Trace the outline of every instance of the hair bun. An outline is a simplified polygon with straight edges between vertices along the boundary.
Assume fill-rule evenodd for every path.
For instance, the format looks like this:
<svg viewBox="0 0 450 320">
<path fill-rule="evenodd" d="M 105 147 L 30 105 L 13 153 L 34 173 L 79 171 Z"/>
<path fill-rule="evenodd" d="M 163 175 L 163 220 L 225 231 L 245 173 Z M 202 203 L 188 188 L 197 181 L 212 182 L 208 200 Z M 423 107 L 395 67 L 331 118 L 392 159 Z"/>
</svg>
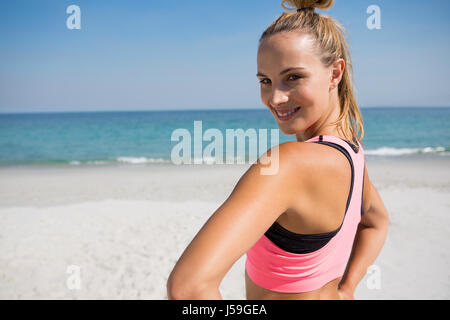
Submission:
<svg viewBox="0 0 450 320">
<path fill-rule="evenodd" d="M 316 7 L 317 9 L 326 10 L 332 7 L 334 3 L 334 0 L 282 0 L 281 6 L 285 9 L 291 10 L 296 9 L 297 9 L 297 11 L 304 9 L 313 9 L 313 11 Z M 295 8 L 289 8 L 285 6 L 285 3 L 287 3 L 294 7 Z"/>
</svg>

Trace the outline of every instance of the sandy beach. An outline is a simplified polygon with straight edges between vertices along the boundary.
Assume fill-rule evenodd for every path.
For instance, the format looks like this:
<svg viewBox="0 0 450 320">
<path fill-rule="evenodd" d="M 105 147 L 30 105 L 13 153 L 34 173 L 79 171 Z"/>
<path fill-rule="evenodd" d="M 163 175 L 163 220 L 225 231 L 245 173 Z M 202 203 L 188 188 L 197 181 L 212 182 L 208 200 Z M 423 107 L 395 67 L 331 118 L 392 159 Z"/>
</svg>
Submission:
<svg viewBox="0 0 450 320">
<path fill-rule="evenodd" d="M 228 196 L 248 165 L 189 165 L 179 166 L 156 164 L 150 165 L 22 167 L 0 167 L 0 299 L 167 299 L 165 284 L 169 274 L 180 255 L 203 224 Z M 355 293 L 355 299 L 450 299 L 450 245 L 447 237 L 450 232 L 450 158 L 438 157 L 410 159 L 393 157 L 389 159 L 366 160 L 370 178 L 379 191 L 390 214 L 391 222 L 385 246 L 374 264 L 379 272 L 380 286 L 375 288 L 368 283 L 369 274 L 361 281 Z M 245 254 L 234 265 L 222 282 L 220 289 L 224 299 L 245 299 L 244 272 Z M 73 287 L 73 269 L 78 268 L 79 287 Z"/>
</svg>

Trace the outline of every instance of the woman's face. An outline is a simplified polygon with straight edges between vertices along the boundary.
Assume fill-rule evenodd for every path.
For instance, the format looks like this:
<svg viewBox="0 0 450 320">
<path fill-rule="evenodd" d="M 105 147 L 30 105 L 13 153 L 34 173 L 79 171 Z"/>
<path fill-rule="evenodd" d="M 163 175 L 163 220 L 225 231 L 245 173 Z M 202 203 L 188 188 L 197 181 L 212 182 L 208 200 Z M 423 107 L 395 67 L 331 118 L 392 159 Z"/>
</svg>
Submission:
<svg viewBox="0 0 450 320">
<path fill-rule="evenodd" d="M 313 49 L 313 39 L 307 35 L 291 32 L 276 34 L 262 40 L 258 49 L 257 61 L 258 71 L 257 76 L 260 82 L 261 96 L 262 101 L 271 111 L 278 123 L 280 130 L 285 134 L 295 134 L 306 130 L 311 127 L 320 127 L 329 114 L 330 96 L 333 85 L 332 78 L 332 68 L 327 68 L 323 66 L 318 55 Z"/>
</svg>

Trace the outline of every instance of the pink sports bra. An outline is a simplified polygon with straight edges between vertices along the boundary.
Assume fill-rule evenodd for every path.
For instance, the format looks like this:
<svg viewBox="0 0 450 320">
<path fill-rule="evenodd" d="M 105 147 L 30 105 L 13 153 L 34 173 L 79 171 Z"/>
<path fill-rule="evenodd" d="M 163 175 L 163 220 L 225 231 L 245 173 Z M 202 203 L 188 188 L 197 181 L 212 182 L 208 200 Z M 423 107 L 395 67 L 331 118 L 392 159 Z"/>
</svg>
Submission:
<svg viewBox="0 0 450 320">
<path fill-rule="evenodd" d="M 362 198 L 364 183 L 365 158 L 363 148 L 358 141 L 358 147 L 347 141 L 334 136 L 320 135 L 304 141 L 327 145 L 335 148 L 342 152 L 350 162 L 352 179 L 343 222 L 337 230 L 331 232 L 318 234 L 299 234 L 291 232 L 275 222 L 257 242 L 247 251 L 245 265 L 247 273 L 251 280 L 260 286 L 269 290 L 279 292 L 294 293 L 307 292 L 320 288 L 329 282 L 343 275 L 352 247 L 357 228 L 363 214 Z"/>
</svg>

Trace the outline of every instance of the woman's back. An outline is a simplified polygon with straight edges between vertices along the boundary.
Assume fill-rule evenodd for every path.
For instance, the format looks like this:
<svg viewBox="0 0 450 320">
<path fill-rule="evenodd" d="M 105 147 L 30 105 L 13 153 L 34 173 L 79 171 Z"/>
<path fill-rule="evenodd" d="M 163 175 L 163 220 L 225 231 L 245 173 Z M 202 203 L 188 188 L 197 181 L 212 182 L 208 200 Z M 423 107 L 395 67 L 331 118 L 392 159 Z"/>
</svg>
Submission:
<svg viewBox="0 0 450 320">
<path fill-rule="evenodd" d="M 365 169 L 363 149 L 334 136 L 321 136 L 306 140 L 312 144 L 307 148 L 302 148 L 302 154 L 297 155 L 311 159 L 306 167 L 303 160 L 303 169 L 309 172 L 301 175 L 304 180 L 302 190 L 295 190 L 291 192 L 301 192 L 301 200 L 297 205 L 281 215 L 254 246 L 247 252 L 246 269 L 247 299 L 317 299 L 321 298 L 330 299 L 336 298 L 338 284 L 345 270 L 345 266 L 350 253 L 357 226 L 363 213 L 362 198 L 364 173 Z"/>
</svg>

